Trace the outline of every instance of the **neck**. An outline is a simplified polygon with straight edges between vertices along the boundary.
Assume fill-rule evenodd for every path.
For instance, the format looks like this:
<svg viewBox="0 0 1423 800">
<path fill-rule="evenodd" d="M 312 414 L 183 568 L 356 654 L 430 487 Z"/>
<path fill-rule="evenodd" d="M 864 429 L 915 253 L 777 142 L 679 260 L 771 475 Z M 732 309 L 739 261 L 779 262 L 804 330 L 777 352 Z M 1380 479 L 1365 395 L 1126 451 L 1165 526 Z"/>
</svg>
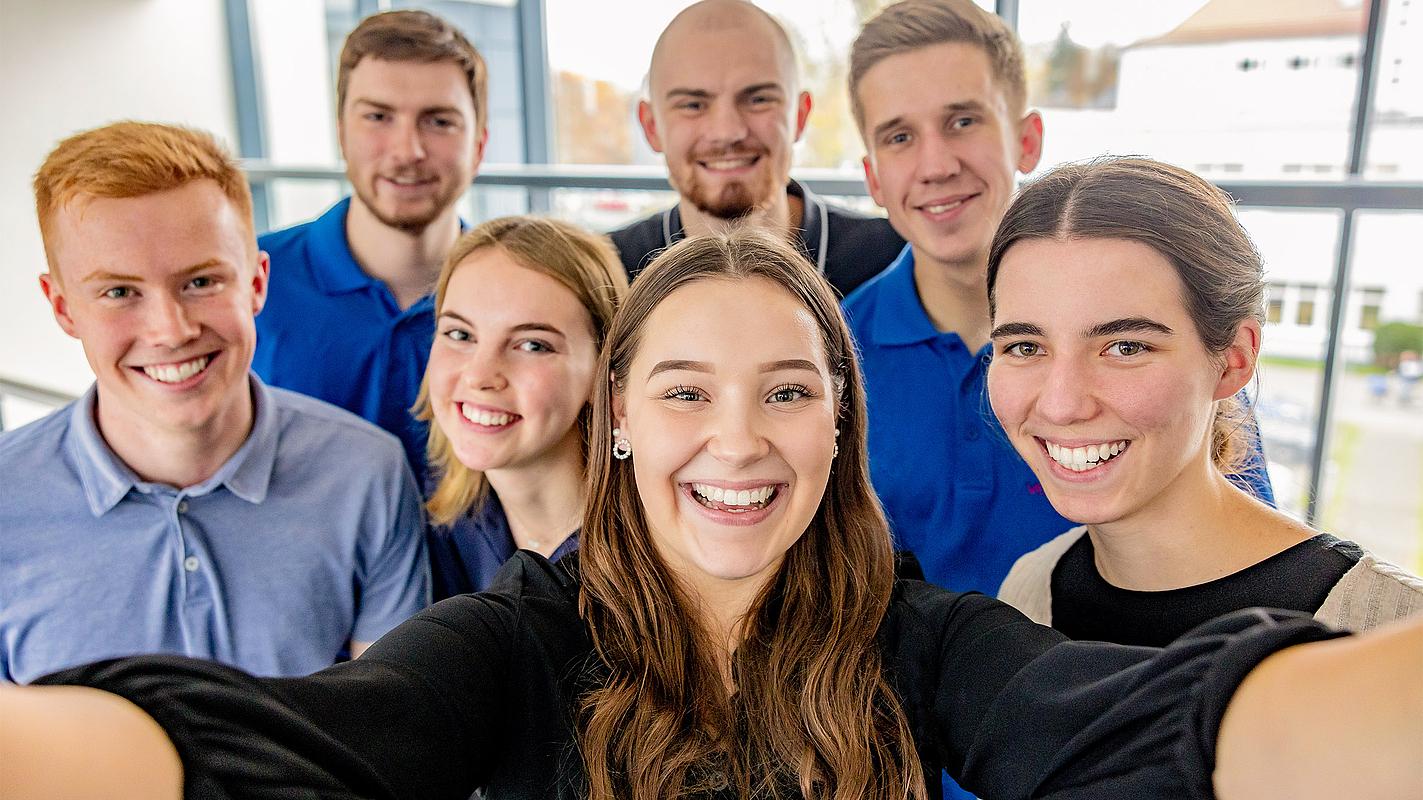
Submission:
<svg viewBox="0 0 1423 800">
<path fill-rule="evenodd" d="M 939 332 L 957 334 L 971 351 L 977 352 L 989 339 L 990 319 L 986 289 L 986 260 L 975 259 L 965 262 L 939 262 L 916 248 L 913 250 L 915 286 L 919 299 L 932 323 Z"/>
<path fill-rule="evenodd" d="M 581 524 L 584 506 L 583 493 L 583 457 L 581 433 L 576 426 L 544 459 L 516 468 L 489 470 L 485 475 L 503 507 L 516 546 L 538 552 L 548 558 Z"/>
<path fill-rule="evenodd" d="M 743 226 L 757 227 L 788 234 L 793 229 L 801 227 L 804 210 L 803 200 L 785 191 L 776 193 L 767 203 L 759 206 L 743 217 L 732 220 L 711 216 L 683 198 L 678 204 L 684 232 L 688 238 L 716 234 L 724 234 Z"/>
<path fill-rule="evenodd" d="M 1119 588 L 1142 591 L 1158 591 L 1183 588 L 1220 579 L 1253 565 L 1315 535 L 1315 531 L 1256 500 L 1224 477 L 1204 456 L 1195 463 L 1149 506 L 1128 517 L 1111 523 L 1087 526 L 1095 551 L 1096 566 L 1103 579 Z"/>
<path fill-rule="evenodd" d="M 432 291 L 444 257 L 460 234 L 460 226 L 456 208 L 452 205 L 421 231 L 408 231 L 388 226 L 374 215 L 357 196 L 352 196 L 346 223 L 346 237 L 355 260 L 367 274 L 385 283 L 402 309 L 407 308 Z"/>
<path fill-rule="evenodd" d="M 103 402 L 102 393 L 97 397 L 95 420 L 101 436 L 116 456 L 144 481 L 182 488 L 197 485 L 208 479 L 235 454 L 251 433 L 254 419 L 254 408 L 249 386 L 244 385 L 241 393 L 215 418 L 196 428 L 179 428 L 158 426 L 121 408 Z"/>
</svg>

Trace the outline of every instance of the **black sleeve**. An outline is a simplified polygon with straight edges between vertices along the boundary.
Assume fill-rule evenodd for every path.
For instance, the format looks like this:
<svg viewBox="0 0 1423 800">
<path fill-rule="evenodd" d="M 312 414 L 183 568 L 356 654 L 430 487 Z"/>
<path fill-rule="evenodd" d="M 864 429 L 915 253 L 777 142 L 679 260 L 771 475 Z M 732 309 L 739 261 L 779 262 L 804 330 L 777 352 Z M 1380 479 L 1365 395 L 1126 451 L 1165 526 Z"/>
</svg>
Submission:
<svg viewBox="0 0 1423 800">
<path fill-rule="evenodd" d="M 1113 797 L 1212 798 L 1215 745 L 1220 721 L 1237 687 L 1257 664 L 1281 648 L 1340 635 L 1299 614 L 1254 609 L 1234 613 L 1197 628 L 1162 650 L 1088 642 L 1054 642 L 1024 616 L 988 598 L 976 598 L 960 614 L 968 619 L 942 640 L 934 716 L 942 735 L 949 743 L 961 785 L 983 797 L 1076 800 Z"/>
<path fill-rule="evenodd" d="M 501 594 L 455 597 L 424 611 L 380 639 L 362 657 L 304 678 L 260 679 L 215 663 L 169 656 L 151 656 L 102 662 L 57 673 L 35 683 L 84 685 L 118 694 L 142 708 L 164 728 L 183 761 L 186 798 L 447 798 L 466 800 L 499 756 L 496 720 L 508 717 L 500 702 L 510 694 L 504 685 L 512 671 L 506 663 L 518 621 L 518 605 Z"/>
</svg>

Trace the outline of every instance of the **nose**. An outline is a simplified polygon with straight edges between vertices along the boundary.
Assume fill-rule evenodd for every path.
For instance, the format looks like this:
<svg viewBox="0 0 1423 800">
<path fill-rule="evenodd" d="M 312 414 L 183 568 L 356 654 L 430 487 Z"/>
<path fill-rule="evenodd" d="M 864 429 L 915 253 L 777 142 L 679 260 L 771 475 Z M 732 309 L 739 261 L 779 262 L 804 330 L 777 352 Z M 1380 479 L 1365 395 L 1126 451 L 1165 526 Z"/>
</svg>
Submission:
<svg viewBox="0 0 1423 800">
<path fill-rule="evenodd" d="M 946 181 L 957 175 L 961 170 L 961 164 L 954 145 L 941 136 L 931 136 L 923 138 L 919 152 L 918 165 L 919 180 L 924 183 L 937 183 Z"/>
<path fill-rule="evenodd" d="M 405 164 L 418 162 L 424 159 L 426 154 L 419 126 L 418 120 L 406 119 L 402 118 L 396 122 L 392 129 L 391 154 L 400 164 Z"/>
<path fill-rule="evenodd" d="M 1042 419 L 1052 425 L 1066 426 L 1093 418 L 1098 411 L 1098 404 L 1095 394 L 1094 381 L 1088 370 L 1079 364 L 1068 360 L 1061 360 L 1046 369 L 1043 383 L 1039 389 L 1035 406 L 1037 412 Z"/>
<path fill-rule="evenodd" d="M 462 366 L 461 380 L 465 388 L 477 391 L 496 392 L 507 388 L 506 366 L 502 357 L 502 351 L 481 346 L 475 349 Z"/>
<path fill-rule="evenodd" d="M 708 116 L 709 120 L 708 140 L 714 147 L 727 147 L 743 140 L 749 135 L 749 128 L 741 110 L 735 102 L 712 102 Z"/>
<path fill-rule="evenodd" d="M 738 468 L 752 465 L 768 455 L 770 446 L 762 427 L 764 420 L 755 402 L 724 403 L 713 419 L 713 427 L 708 444 L 708 452 L 715 458 L 731 467 Z"/>
<path fill-rule="evenodd" d="M 193 318 L 181 298 L 168 296 L 159 296 L 148 308 L 147 319 L 150 342 L 155 345 L 175 349 L 181 347 L 199 336 L 202 328 Z"/>
</svg>

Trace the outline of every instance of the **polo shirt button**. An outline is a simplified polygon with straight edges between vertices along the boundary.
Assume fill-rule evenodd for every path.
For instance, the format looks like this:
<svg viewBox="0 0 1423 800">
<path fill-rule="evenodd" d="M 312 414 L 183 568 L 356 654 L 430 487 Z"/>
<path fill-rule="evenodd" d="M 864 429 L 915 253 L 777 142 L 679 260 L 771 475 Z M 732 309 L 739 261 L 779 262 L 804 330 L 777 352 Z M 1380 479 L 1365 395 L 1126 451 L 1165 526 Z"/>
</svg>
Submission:
<svg viewBox="0 0 1423 800">
<path fill-rule="evenodd" d="M 978 439 L 980 435 L 979 431 L 975 429 L 969 429 L 965 434 L 965 438 L 970 441 L 974 441 Z"/>
<path fill-rule="evenodd" d="M 187 500 L 181 500 L 177 505 L 177 513 L 187 513 L 189 506 Z"/>
<path fill-rule="evenodd" d="M 195 556 L 189 556 L 184 560 L 183 565 L 185 569 L 190 572 L 193 572 L 197 570 L 199 566 L 199 559 Z"/>
</svg>

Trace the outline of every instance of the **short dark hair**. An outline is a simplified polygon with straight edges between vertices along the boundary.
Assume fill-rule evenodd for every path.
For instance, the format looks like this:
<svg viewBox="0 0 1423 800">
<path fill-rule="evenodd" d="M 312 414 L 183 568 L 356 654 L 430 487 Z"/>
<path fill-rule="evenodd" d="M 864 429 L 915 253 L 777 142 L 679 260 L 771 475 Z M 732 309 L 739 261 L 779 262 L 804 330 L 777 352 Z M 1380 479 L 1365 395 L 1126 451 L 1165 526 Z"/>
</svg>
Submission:
<svg viewBox="0 0 1423 800">
<path fill-rule="evenodd" d="M 466 74 L 476 116 L 476 132 L 483 131 L 487 121 L 487 68 L 483 58 L 457 27 L 442 18 L 428 12 L 415 10 L 400 10 L 375 14 L 362 20 L 346 39 L 339 60 L 337 83 L 338 116 L 344 110 L 350 74 L 364 57 L 382 60 L 428 63 L 452 62 Z"/>
</svg>

